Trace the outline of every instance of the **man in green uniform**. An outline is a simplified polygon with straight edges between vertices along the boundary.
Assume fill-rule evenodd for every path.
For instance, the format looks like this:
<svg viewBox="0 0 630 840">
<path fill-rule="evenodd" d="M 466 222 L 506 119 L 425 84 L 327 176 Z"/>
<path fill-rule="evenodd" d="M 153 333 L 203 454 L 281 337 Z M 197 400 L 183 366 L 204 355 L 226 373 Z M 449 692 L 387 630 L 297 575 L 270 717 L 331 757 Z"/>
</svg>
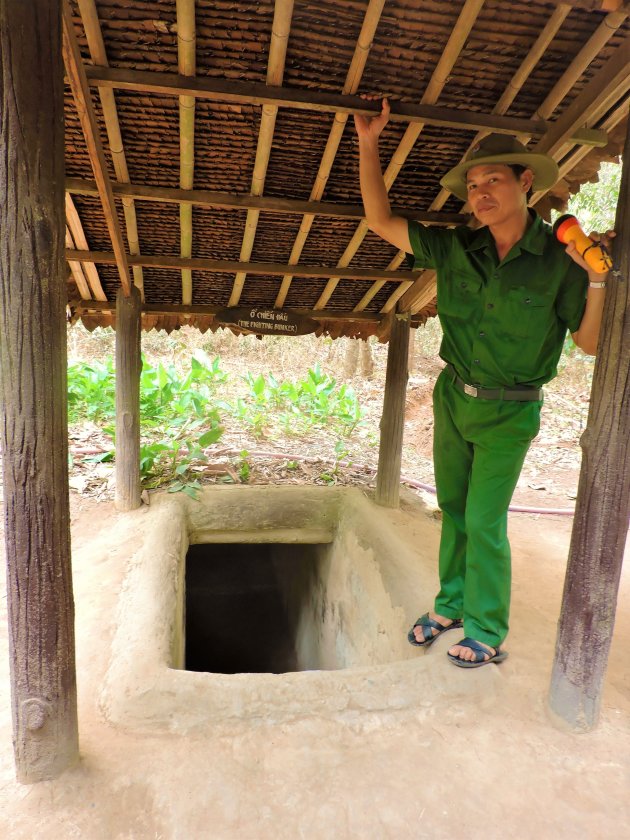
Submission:
<svg viewBox="0 0 630 840">
<path fill-rule="evenodd" d="M 368 227 L 387 241 L 415 256 L 416 267 L 436 269 L 438 313 L 444 334 L 439 356 L 447 363 L 434 388 L 434 463 L 438 500 L 443 515 L 439 560 L 440 589 L 432 611 L 422 615 L 408 634 L 410 643 L 427 648 L 442 632 L 463 626 L 465 638 L 449 649 L 449 660 L 463 668 L 501 662 L 508 654 L 500 649 L 508 630 L 511 583 L 511 560 L 507 532 L 507 510 L 531 441 L 538 434 L 543 384 L 554 378 L 567 329 L 584 352 L 596 353 L 605 293 L 606 275 L 596 274 L 579 255 L 573 243 L 566 248 L 557 241 L 550 227 L 526 205 L 529 191 L 550 188 L 558 178 L 558 167 L 549 156 L 533 153 L 512 137 L 490 134 L 471 150 L 466 159 L 443 177 L 441 184 L 467 202 L 480 227 L 428 228 L 392 215 L 379 161 L 378 139 L 389 118 L 389 104 L 384 100 L 381 114 L 376 118 L 354 117 L 359 138 L 361 187 Z M 602 241 L 609 244 L 612 231 Z"/>
</svg>

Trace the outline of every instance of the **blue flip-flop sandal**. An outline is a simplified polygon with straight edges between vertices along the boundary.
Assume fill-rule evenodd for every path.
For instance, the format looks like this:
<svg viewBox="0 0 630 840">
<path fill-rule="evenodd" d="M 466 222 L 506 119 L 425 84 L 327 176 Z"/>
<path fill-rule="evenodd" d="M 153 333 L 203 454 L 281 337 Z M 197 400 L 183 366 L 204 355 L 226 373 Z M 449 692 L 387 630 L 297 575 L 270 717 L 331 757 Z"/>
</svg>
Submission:
<svg viewBox="0 0 630 840">
<path fill-rule="evenodd" d="M 429 617 L 429 612 L 420 617 L 413 626 L 408 633 L 408 639 L 409 643 L 415 646 L 426 647 L 430 646 L 441 634 L 449 630 L 462 627 L 462 619 L 453 620 L 451 624 L 445 626 L 434 620 Z M 417 641 L 414 634 L 414 629 L 421 626 L 424 639 L 423 641 Z M 433 634 L 432 629 L 436 629 L 437 633 Z"/>
<path fill-rule="evenodd" d="M 454 665 L 464 668 L 476 668 L 493 662 L 497 664 L 507 659 L 508 653 L 500 650 L 500 646 L 495 648 L 495 654 L 491 654 L 491 652 L 473 639 L 467 637 L 456 644 L 471 650 L 475 653 L 475 659 L 470 661 L 464 660 L 449 653 L 447 654 L 448 658 Z M 486 655 L 489 658 L 485 659 Z"/>
</svg>

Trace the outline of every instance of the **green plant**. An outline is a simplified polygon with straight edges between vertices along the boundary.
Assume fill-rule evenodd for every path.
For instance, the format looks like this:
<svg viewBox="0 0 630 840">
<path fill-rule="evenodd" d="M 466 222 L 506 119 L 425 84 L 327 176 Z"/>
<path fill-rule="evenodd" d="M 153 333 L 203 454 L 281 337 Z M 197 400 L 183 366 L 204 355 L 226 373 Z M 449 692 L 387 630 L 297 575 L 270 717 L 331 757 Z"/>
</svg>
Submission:
<svg viewBox="0 0 630 840">
<path fill-rule="evenodd" d="M 251 467 L 250 463 L 248 459 L 250 453 L 246 450 L 241 450 L 240 455 L 240 461 L 238 466 L 239 472 L 239 477 L 242 483 L 247 483 L 249 479 L 251 472 Z"/>
<path fill-rule="evenodd" d="M 115 385 L 113 361 L 110 356 L 104 363 L 95 362 L 91 364 L 77 363 L 69 365 L 67 373 L 68 381 L 68 417 L 70 422 L 77 422 L 84 419 L 88 419 L 95 422 L 115 417 Z"/>
<path fill-rule="evenodd" d="M 338 386 L 335 379 L 323 373 L 318 364 L 310 370 L 305 378 L 297 382 L 284 381 L 279 383 L 270 373 L 266 379 L 263 375 L 253 376 L 250 372 L 242 377 L 249 390 L 245 398 L 239 398 L 232 404 L 225 404 L 232 416 L 250 429 L 257 438 L 263 436 L 267 427 L 271 424 L 274 415 L 284 435 L 301 435 L 313 427 L 333 426 L 344 435 L 351 434 L 361 420 L 363 413 L 354 391 L 347 385 Z"/>
</svg>

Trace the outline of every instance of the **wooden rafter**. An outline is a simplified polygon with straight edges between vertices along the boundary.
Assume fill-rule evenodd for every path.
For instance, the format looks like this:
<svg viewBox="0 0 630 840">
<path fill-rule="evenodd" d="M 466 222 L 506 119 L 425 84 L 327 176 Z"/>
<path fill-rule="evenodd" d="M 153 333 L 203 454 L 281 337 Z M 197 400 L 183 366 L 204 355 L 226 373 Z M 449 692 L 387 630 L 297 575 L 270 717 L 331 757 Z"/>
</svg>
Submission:
<svg viewBox="0 0 630 840">
<path fill-rule="evenodd" d="M 348 117 L 355 114 L 374 115 L 380 107 L 357 96 L 349 95 L 321 93 L 310 90 L 291 89 L 258 84 L 197 77 L 193 80 L 184 76 L 162 72 L 138 71 L 114 68 L 85 67 L 90 85 L 140 92 L 158 93 L 173 96 L 185 95 L 218 102 L 288 108 L 330 114 L 344 114 Z M 500 116 L 462 109 L 437 106 L 434 102 L 423 101 L 418 105 L 399 102 L 392 102 L 391 121 L 419 126 L 430 125 L 467 130 L 483 130 L 500 133 L 541 137 L 550 127 L 544 120 Z M 582 128 L 575 133 L 576 142 L 598 146 L 605 145 L 606 139 L 600 132 Z M 479 4 L 484 0 L 467 0 Z"/>
<path fill-rule="evenodd" d="M 385 0 L 370 0 L 364 18 L 362 27 L 342 91 L 343 95 L 353 94 L 357 91 L 382 12 Z M 345 127 L 349 114 L 336 113 L 310 196 L 310 202 L 318 202 L 323 195 Z M 316 214 L 304 214 L 288 263 L 293 266 L 298 263 Z M 293 277 L 290 273 L 283 278 L 274 306 L 279 308 L 284 305 Z"/>
<path fill-rule="evenodd" d="M 65 210 L 67 225 L 75 245 L 78 250 L 89 251 L 89 246 L 86 239 L 79 215 L 70 195 L 66 192 L 65 199 Z M 105 301 L 107 298 L 103 290 L 97 268 L 94 263 L 83 262 L 83 270 L 91 291 L 92 296 L 99 300 Z"/>
<path fill-rule="evenodd" d="M 122 234 L 117 216 L 114 197 L 92 103 L 89 89 L 75 33 L 71 10 L 67 2 L 63 3 L 63 53 L 65 67 L 86 142 L 88 153 L 98 188 L 105 218 L 116 257 L 116 262 L 122 286 L 126 295 L 130 293 L 131 284 Z"/>
<path fill-rule="evenodd" d="M 195 77 L 196 71 L 195 0 L 177 0 L 177 24 L 178 68 L 179 74 L 188 77 Z M 192 191 L 194 176 L 195 97 L 180 95 L 179 101 L 180 145 L 180 189 Z M 180 246 L 182 258 L 190 258 L 192 254 L 193 227 L 192 222 L 192 204 L 180 204 Z M 182 271 L 182 304 L 192 304 L 192 271 L 185 267 Z"/>
<path fill-rule="evenodd" d="M 360 220 L 364 215 L 363 206 L 311 201 L 303 201 L 273 197 L 244 195 L 202 190 L 185 190 L 147 185 L 125 184 L 113 184 L 112 189 L 116 198 L 128 196 L 138 200 L 169 203 L 188 203 L 202 207 L 245 210 L 251 208 L 265 212 L 294 215 L 305 214 L 317 216 Z M 398 215 L 431 224 L 446 225 L 462 223 L 466 221 L 467 215 L 456 213 L 417 211 L 402 207 L 394 209 Z M 95 182 L 76 178 L 68 178 L 65 185 L 68 193 L 79 195 L 98 195 L 98 190 Z"/>
<path fill-rule="evenodd" d="M 453 29 L 449 39 L 421 100 L 422 105 L 434 105 L 438 98 L 473 26 L 475 21 L 481 10 L 484 0 L 467 0 Z M 384 174 L 384 179 L 387 190 L 389 191 L 412 149 L 424 126 L 424 123 L 415 123 L 408 126 Z M 356 254 L 368 231 L 367 223 L 363 219 L 338 263 L 339 268 L 347 266 Z M 316 310 L 325 307 L 341 278 L 337 272 L 327 283 L 315 306 Z"/>
<path fill-rule="evenodd" d="M 119 183 L 128 183 L 130 179 L 123 144 L 116 103 L 113 89 L 99 88 L 100 101 L 116 178 Z M 92 62 L 97 66 L 108 67 L 108 61 L 96 8 L 94 0 L 77 0 Z M 140 254 L 140 249 L 135 206 L 132 196 L 123 195 L 122 201 L 129 252 L 134 255 Z M 143 273 L 140 265 L 133 268 L 134 283 L 143 295 Z"/>
<path fill-rule="evenodd" d="M 68 262 L 72 276 L 83 299 L 91 299 L 91 292 L 83 270 L 82 263 L 75 261 Z M 66 250 L 75 250 L 75 245 L 71 233 L 66 224 L 65 244 Z"/>
<path fill-rule="evenodd" d="M 284 67 L 293 11 L 294 0 L 276 0 L 269 54 L 267 73 L 267 85 L 281 85 L 284 73 Z M 278 107 L 273 104 L 264 104 L 262 110 L 257 149 L 251 185 L 251 195 L 262 196 L 270 155 Z M 259 211 L 250 209 L 247 215 L 240 256 L 241 262 L 246 262 L 251 258 L 259 217 Z M 228 306 L 236 306 L 239 302 L 246 276 L 243 272 L 236 275 Z"/>
<path fill-rule="evenodd" d="M 298 265 L 291 267 L 285 264 L 258 262 L 248 262 L 207 258 L 186 258 L 164 255 L 139 255 L 126 257 L 130 266 L 139 265 L 148 267 L 180 270 L 184 268 L 222 273 L 239 273 L 261 275 L 285 275 L 290 267 L 298 277 L 319 278 L 329 276 L 332 268 L 327 266 Z M 416 280 L 417 272 L 392 272 L 384 270 L 352 268 L 348 267 L 338 272 L 343 279 L 370 280 L 381 279 L 391 282 L 399 282 Z M 102 264 L 116 264 L 116 255 L 111 252 L 76 250 L 66 251 L 66 259 L 70 261 L 87 262 Z"/>
</svg>

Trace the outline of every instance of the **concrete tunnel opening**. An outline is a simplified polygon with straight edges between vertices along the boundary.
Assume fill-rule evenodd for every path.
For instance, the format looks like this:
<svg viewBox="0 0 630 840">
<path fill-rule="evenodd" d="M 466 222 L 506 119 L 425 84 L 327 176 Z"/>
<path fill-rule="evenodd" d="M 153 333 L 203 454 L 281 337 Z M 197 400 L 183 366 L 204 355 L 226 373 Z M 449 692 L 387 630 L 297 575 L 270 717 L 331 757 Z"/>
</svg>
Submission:
<svg viewBox="0 0 630 840">
<path fill-rule="evenodd" d="M 185 612 L 185 670 L 225 674 L 250 673 L 284 673 L 296 671 L 327 669 L 344 666 L 321 654 L 326 613 L 335 609 L 327 597 L 325 583 L 330 560 L 330 545 L 313 544 L 245 543 L 205 543 L 190 546 L 186 557 Z"/>
</svg>

